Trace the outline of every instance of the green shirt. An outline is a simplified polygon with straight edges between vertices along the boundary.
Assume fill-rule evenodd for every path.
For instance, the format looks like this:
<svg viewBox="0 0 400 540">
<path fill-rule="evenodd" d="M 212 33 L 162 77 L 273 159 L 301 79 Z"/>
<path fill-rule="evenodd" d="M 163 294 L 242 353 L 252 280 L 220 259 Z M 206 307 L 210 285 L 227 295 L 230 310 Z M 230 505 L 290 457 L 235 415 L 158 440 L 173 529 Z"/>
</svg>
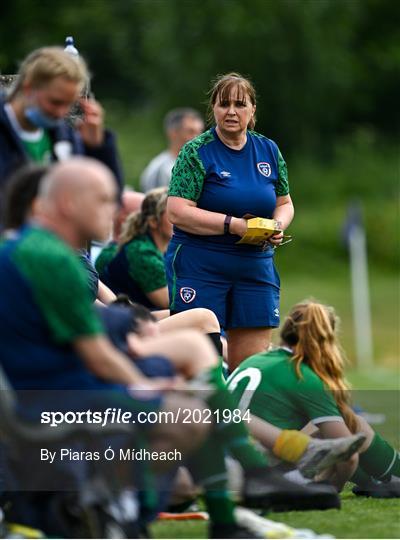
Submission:
<svg viewBox="0 0 400 540">
<path fill-rule="evenodd" d="M 53 233 L 42 228 L 30 228 L 22 237 L 12 254 L 12 261 L 28 284 L 38 309 L 47 324 L 52 339 L 59 343 L 70 343 L 79 337 L 95 335 L 103 332 L 102 326 L 94 310 L 91 299 L 85 271 L 75 252 Z"/>
<path fill-rule="evenodd" d="M 302 363 L 300 368 L 302 379 L 296 375 L 294 364 L 291 359 L 291 354 L 287 349 L 280 348 L 272 351 L 253 356 L 244 361 L 230 376 L 227 383 L 229 389 L 242 410 L 249 409 L 253 414 L 282 429 L 301 429 L 310 421 L 316 424 L 328 421 L 343 421 L 333 396 L 325 387 L 323 382 L 308 365 Z"/>
<path fill-rule="evenodd" d="M 43 130 L 41 137 L 34 141 L 28 140 L 21 138 L 21 141 L 27 153 L 33 161 L 44 164 L 49 164 L 51 160 L 51 152 L 52 146 L 50 138 L 46 130 Z"/>
<path fill-rule="evenodd" d="M 147 295 L 150 293 L 167 285 L 163 254 L 154 243 L 149 235 L 143 235 L 134 238 L 120 247 L 111 261 L 104 269 L 100 276 L 102 281 L 116 294 L 122 293 L 128 295 L 132 301 L 137 302 L 151 309 L 157 309 L 157 306 L 153 304 Z"/>
<path fill-rule="evenodd" d="M 109 264 L 116 254 L 118 250 L 118 244 L 115 242 L 111 242 L 102 249 L 95 261 L 95 267 L 99 274 L 101 274 L 106 266 Z"/>
<path fill-rule="evenodd" d="M 144 235 L 136 238 L 125 245 L 126 255 L 128 263 L 128 271 L 131 278 L 136 281 L 140 288 L 145 294 L 167 286 L 164 259 L 163 255 L 148 235 Z"/>
</svg>

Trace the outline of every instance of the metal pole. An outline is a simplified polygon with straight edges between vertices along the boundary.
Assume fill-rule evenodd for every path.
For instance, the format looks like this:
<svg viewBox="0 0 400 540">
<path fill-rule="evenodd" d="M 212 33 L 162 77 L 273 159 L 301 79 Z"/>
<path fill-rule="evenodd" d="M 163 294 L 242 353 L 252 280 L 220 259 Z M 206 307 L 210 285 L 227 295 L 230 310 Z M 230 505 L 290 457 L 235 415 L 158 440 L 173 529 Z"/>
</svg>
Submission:
<svg viewBox="0 0 400 540">
<path fill-rule="evenodd" d="M 352 287 L 353 313 L 356 349 L 357 364 L 359 368 L 369 368 L 373 367 L 373 349 L 371 323 L 371 314 L 368 275 L 368 267 L 365 232 L 362 224 L 354 224 L 349 231 L 349 245 Z"/>
</svg>

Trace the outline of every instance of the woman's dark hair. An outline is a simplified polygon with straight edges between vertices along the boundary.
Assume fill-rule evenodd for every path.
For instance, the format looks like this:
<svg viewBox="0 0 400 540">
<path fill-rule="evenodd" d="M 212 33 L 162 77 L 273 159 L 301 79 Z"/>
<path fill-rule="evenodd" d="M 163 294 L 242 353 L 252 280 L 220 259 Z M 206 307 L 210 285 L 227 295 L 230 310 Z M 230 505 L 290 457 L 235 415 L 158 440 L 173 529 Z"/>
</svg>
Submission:
<svg viewBox="0 0 400 540">
<path fill-rule="evenodd" d="M 156 322 L 156 319 L 149 309 L 142 305 L 138 303 L 131 301 L 128 295 L 124 294 L 118 294 L 116 300 L 110 305 L 115 305 L 124 307 L 129 309 L 131 313 L 132 321 L 132 326 L 131 330 L 136 333 L 138 322 L 148 322 L 146 321 Z"/>
<path fill-rule="evenodd" d="M 29 164 L 21 167 L 14 172 L 9 178 L 6 185 L 4 193 L 4 215 L 2 224 L 4 229 L 18 229 L 25 223 L 32 206 L 33 201 L 37 197 L 41 180 L 48 171 L 48 167 L 33 164 Z"/>
</svg>

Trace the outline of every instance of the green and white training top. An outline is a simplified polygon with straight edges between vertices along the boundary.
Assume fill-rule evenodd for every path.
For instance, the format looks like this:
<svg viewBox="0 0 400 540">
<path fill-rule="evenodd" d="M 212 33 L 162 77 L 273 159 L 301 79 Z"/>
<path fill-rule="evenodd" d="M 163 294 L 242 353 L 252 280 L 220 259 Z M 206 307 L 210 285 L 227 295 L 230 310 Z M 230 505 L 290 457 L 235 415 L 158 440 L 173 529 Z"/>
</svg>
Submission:
<svg viewBox="0 0 400 540">
<path fill-rule="evenodd" d="M 302 379 L 298 378 L 292 358 L 292 352 L 285 348 L 279 348 L 274 350 L 256 355 L 247 359 L 232 373 L 227 382 L 229 389 L 238 402 L 238 407 L 243 410 L 249 409 L 251 413 L 281 429 L 292 429 L 301 430 L 310 420 L 314 425 L 329 421 L 344 421 L 339 411 L 331 392 L 325 388 L 324 383 L 310 367 L 303 363 L 300 368 Z"/>
</svg>

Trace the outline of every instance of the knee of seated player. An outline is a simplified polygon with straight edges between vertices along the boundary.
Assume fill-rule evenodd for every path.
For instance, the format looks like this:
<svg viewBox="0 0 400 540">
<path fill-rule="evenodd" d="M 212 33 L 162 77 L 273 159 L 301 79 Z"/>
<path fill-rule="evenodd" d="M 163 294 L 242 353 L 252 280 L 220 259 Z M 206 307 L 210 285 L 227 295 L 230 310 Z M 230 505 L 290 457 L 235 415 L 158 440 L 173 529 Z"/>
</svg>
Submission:
<svg viewBox="0 0 400 540">
<path fill-rule="evenodd" d="M 358 427 L 358 431 L 362 432 L 366 435 L 366 439 L 359 451 L 359 453 L 362 453 L 366 451 L 369 447 L 375 435 L 375 433 L 373 429 L 372 428 L 362 416 L 358 415 L 357 414 Z"/>
<path fill-rule="evenodd" d="M 187 311 L 187 316 L 193 318 L 193 324 L 196 328 L 204 333 L 220 333 L 220 327 L 219 322 L 214 312 L 208 309 L 204 308 L 195 308 L 195 309 Z"/>
</svg>

